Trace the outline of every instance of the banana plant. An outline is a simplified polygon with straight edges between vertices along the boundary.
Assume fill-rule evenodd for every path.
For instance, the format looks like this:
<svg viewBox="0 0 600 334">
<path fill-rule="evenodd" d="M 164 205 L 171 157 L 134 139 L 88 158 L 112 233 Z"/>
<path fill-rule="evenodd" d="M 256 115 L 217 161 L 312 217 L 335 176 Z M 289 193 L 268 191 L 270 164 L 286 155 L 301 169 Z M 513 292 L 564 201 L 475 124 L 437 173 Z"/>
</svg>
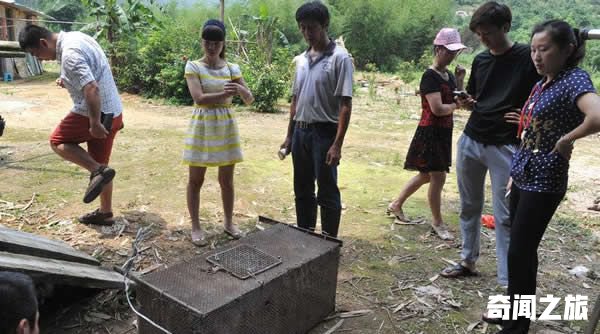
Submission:
<svg viewBox="0 0 600 334">
<path fill-rule="evenodd" d="M 124 5 L 119 4 L 119 0 L 82 0 L 83 4 L 90 10 L 90 16 L 95 17 L 96 21 L 85 26 L 80 30 L 88 32 L 95 32 L 94 38 L 105 38 L 110 47 L 114 47 L 115 43 L 121 36 L 135 34 L 144 28 L 161 28 L 162 24 L 151 8 L 154 4 L 154 0 L 149 0 L 149 6 L 145 5 L 141 0 L 126 0 Z M 114 52 L 111 52 L 111 63 L 114 65 L 117 60 L 114 56 Z"/>
<path fill-rule="evenodd" d="M 254 37 L 258 46 L 258 50 L 262 50 L 266 64 L 271 64 L 272 62 L 273 43 L 275 42 L 275 38 L 278 37 L 282 44 L 289 45 L 289 42 L 283 32 L 277 28 L 278 24 L 278 17 L 272 16 L 270 14 L 266 4 L 262 4 L 259 8 L 259 16 L 249 16 L 256 25 L 256 30 L 252 37 Z"/>
</svg>

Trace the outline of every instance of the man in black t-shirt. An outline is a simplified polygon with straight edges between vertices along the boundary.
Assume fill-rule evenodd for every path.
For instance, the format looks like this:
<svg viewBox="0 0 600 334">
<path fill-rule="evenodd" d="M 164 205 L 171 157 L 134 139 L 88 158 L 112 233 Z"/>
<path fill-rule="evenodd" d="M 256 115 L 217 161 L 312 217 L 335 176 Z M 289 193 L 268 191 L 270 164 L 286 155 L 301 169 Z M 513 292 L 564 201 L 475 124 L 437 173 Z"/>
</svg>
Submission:
<svg viewBox="0 0 600 334">
<path fill-rule="evenodd" d="M 479 7 L 472 17 L 469 27 L 488 49 L 477 55 L 473 62 L 466 92 L 471 96 L 458 102 L 472 111 L 463 133 L 458 142 L 456 165 L 458 185 L 461 203 L 460 220 L 462 239 L 461 261 L 457 265 L 446 268 L 441 272 L 441 276 L 451 278 L 476 275 L 475 265 L 479 256 L 480 242 L 480 223 L 484 200 L 485 178 L 488 169 L 491 177 L 493 207 L 496 235 L 497 281 L 502 286 L 508 286 L 507 252 L 510 240 L 510 228 L 508 204 L 505 194 L 510 172 L 512 156 L 519 141 L 516 135 L 520 112 L 534 84 L 540 79 L 530 58 L 530 49 L 528 45 L 511 42 L 507 35 L 511 26 L 512 16 L 509 8 L 505 5 L 490 1 Z"/>
</svg>

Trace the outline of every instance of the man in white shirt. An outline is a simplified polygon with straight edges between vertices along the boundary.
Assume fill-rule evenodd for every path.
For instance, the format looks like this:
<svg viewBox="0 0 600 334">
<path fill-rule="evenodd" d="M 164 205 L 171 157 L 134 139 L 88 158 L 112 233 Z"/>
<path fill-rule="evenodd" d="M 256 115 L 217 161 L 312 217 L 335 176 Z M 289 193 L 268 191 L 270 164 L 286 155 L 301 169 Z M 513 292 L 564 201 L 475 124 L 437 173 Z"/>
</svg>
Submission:
<svg viewBox="0 0 600 334">
<path fill-rule="evenodd" d="M 122 127 L 122 104 L 107 58 L 98 43 L 91 37 L 79 32 L 66 32 L 54 33 L 42 27 L 29 25 L 20 33 L 19 42 L 23 49 L 42 60 L 56 60 L 60 63 L 61 72 L 56 84 L 67 89 L 73 101 L 74 105 L 70 112 L 59 124 L 50 137 L 50 143 L 53 150 L 64 159 L 72 162 L 86 169 L 91 173 L 88 187 L 85 193 L 83 201 L 88 204 L 100 195 L 100 208 L 79 218 L 80 222 L 87 224 L 106 225 L 113 225 L 112 200 L 112 180 L 115 175 L 115 170 L 107 166 L 110 156 L 115 135 Z M 88 151 L 84 150 L 79 144 L 87 142 Z"/>
</svg>

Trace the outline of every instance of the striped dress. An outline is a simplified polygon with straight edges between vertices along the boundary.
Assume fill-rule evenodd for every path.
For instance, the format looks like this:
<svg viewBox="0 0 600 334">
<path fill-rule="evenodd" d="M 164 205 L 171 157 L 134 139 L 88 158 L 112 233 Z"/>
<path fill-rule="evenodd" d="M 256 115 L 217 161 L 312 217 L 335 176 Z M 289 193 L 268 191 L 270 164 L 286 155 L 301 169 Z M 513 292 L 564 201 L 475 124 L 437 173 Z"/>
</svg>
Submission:
<svg viewBox="0 0 600 334">
<path fill-rule="evenodd" d="M 195 104 L 185 139 L 185 144 L 183 156 L 183 161 L 185 165 L 201 167 L 224 166 L 235 164 L 243 160 L 238 128 L 231 106 L 232 98 L 228 98 L 224 103 L 220 104 L 201 105 Z M 203 63 L 199 61 L 188 61 L 185 68 L 185 77 L 195 77 L 199 78 L 204 93 L 215 93 L 223 91 L 225 83 L 241 78 L 241 72 L 238 65 L 230 63 L 219 69 L 210 69 Z"/>
</svg>

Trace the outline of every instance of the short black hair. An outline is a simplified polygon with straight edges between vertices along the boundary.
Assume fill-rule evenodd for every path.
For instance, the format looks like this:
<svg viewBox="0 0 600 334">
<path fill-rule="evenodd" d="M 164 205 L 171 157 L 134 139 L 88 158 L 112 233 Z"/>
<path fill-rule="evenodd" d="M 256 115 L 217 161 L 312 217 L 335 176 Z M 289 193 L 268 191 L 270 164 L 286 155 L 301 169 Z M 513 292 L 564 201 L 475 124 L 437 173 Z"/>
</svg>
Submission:
<svg viewBox="0 0 600 334">
<path fill-rule="evenodd" d="M 480 6 L 474 13 L 472 17 L 469 25 L 469 29 L 473 32 L 481 25 L 491 25 L 500 28 L 506 24 L 511 25 L 512 21 L 512 14 L 510 9 L 507 5 L 499 3 L 495 1 L 489 1 Z"/>
<path fill-rule="evenodd" d="M 299 23 L 303 21 L 308 21 L 310 20 L 318 22 L 322 26 L 328 26 L 329 24 L 330 17 L 328 9 L 321 1 L 311 1 L 304 4 L 297 9 L 296 14 L 296 22 Z"/>
<path fill-rule="evenodd" d="M 48 39 L 52 37 L 52 32 L 45 28 L 35 25 L 28 25 L 20 32 L 19 37 L 19 43 L 21 48 L 23 49 L 38 48 L 40 44 L 40 39 Z"/>
<path fill-rule="evenodd" d="M 23 319 L 27 319 L 31 328 L 35 328 L 35 323 L 38 310 L 38 305 L 33 282 L 30 277 L 24 274 L 15 272 L 0 272 L 0 333 L 15 333 L 19 323 Z"/>
<path fill-rule="evenodd" d="M 536 33 L 547 32 L 551 39 L 562 51 L 570 45 L 573 45 L 573 51 L 566 60 L 565 67 L 569 68 L 577 66 L 585 56 L 585 42 L 582 38 L 579 30 L 572 28 L 570 24 L 562 20 L 552 19 L 536 25 L 533 29 L 531 35 L 531 39 Z"/>
</svg>

